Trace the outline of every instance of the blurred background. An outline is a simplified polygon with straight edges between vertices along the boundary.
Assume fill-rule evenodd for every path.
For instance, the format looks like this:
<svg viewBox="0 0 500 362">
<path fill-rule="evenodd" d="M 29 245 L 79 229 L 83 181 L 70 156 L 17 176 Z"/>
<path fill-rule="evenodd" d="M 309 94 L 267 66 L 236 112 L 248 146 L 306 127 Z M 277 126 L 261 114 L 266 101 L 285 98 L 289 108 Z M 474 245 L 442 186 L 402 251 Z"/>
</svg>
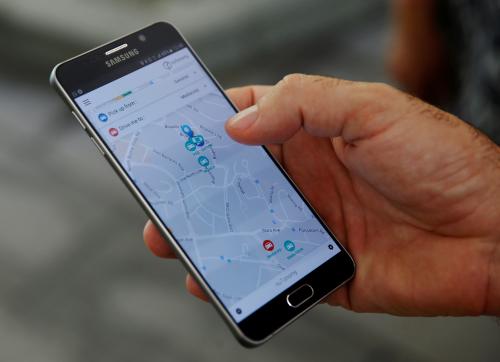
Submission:
<svg viewBox="0 0 500 362">
<path fill-rule="evenodd" d="M 263 347 L 251 351 L 240 347 L 212 307 L 189 296 L 184 288 L 184 269 L 176 262 L 160 260 L 149 254 L 142 242 L 142 230 L 146 217 L 129 193 L 99 154 L 48 83 L 49 72 L 55 63 L 109 40 L 158 20 L 172 21 L 181 29 L 224 87 L 255 83 L 274 83 L 290 72 L 313 73 L 366 81 L 381 81 L 406 86 L 426 96 L 421 84 L 412 84 L 401 62 L 408 54 L 392 47 L 398 22 L 393 20 L 392 2 L 381 0 L 266 0 L 240 1 L 214 0 L 0 0 L 0 361 L 109 361 L 328 361 L 498 361 L 500 354 L 500 322 L 493 318 L 401 318 L 389 316 L 352 313 L 320 305 Z M 437 97 L 441 105 L 454 109 L 446 90 Z M 387 71 L 387 54 L 396 54 L 389 61 L 391 72 Z"/>
</svg>

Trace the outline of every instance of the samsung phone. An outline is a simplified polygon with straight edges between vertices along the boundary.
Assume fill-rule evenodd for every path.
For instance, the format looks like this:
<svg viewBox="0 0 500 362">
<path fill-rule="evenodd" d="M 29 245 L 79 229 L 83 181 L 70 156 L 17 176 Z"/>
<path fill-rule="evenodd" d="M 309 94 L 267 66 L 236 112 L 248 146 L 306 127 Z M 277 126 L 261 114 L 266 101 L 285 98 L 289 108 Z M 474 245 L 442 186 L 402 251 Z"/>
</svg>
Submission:
<svg viewBox="0 0 500 362">
<path fill-rule="evenodd" d="M 159 22 L 56 65 L 51 76 L 51 83 L 70 107 L 77 120 L 100 152 L 123 180 L 189 271 L 195 278 L 234 333 L 244 345 L 253 346 L 263 343 L 352 277 L 355 269 L 353 260 L 265 147 L 240 145 L 225 133 L 224 123 L 238 111 L 181 34 L 171 24 Z"/>
</svg>

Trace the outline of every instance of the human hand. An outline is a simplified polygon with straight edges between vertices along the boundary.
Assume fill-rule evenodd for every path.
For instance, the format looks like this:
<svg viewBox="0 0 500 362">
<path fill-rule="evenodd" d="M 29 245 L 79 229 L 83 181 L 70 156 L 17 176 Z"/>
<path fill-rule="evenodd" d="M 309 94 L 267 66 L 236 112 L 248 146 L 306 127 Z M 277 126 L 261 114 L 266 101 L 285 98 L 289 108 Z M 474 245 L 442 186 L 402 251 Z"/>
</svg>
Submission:
<svg viewBox="0 0 500 362">
<path fill-rule="evenodd" d="M 239 107 L 244 108 L 256 101 L 257 105 L 241 112 L 227 123 L 226 129 L 235 140 L 248 144 L 274 144 L 274 154 L 326 222 L 352 254 L 357 263 L 357 272 L 354 280 L 328 297 L 327 302 L 360 312 L 382 312 L 401 315 L 457 315 L 500 314 L 500 232 L 497 225 L 500 220 L 500 152 L 498 147 L 473 128 L 451 115 L 385 85 L 348 82 L 330 78 L 298 75 L 291 75 L 272 88 L 244 88 L 233 91 Z M 147 224 L 145 231 L 146 242 L 157 255 L 169 255 L 169 249 L 152 224 Z M 195 295 L 204 296 L 193 280 L 188 278 L 188 287 Z"/>
</svg>

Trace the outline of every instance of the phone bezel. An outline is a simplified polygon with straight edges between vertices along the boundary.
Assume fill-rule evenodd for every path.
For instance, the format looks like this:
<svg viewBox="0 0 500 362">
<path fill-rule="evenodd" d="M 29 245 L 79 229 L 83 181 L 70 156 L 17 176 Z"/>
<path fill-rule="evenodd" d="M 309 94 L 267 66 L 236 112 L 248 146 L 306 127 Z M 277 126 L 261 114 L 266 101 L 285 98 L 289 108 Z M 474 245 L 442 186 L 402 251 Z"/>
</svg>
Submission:
<svg viewBox="0 0 500 362">
<path fill-rule="evenodd" d="M 51 74 L 50 81 L 84 126 L 87 133 L 96 143 L 107 160 L 172 247 L 181 261 L 208 295 L 216 309 L 221 315 L 240 342 L 246 346 L 256 346 L 265 342 L 318 303 L 326 296 L 347 282 L 354 276 L 355 264 L 352 258 L 304 196 L 286 172 L 265 146 L 262 146 L 270 158 L 287 179 L 340 249 L 339 253 L 298 281 L 249 316 L 237 324 L 227 309 L 217 297 L 189 257 L 180 246 L 167 227 L 161 220 L 110 150 L 69 94 L 68 78 L 84 75 L 88 77 L 82 70 L 90 58 L 95 64 L 102 63 L 108 58 L 104 54 L 106 49 L 110 49 L 123 43 L 130 43 L 139 48 L 144 42 L 137 40 L 139 34 L 146 34 L 148 40 L 162 38 L 163 46 L 180 41 L 186 45 L 200 65 L 237 113 L 238 110 L 225 93 L 222 88 L 187 41 L 173 25 L 165 22 L 157 22 L 142 29 L 121 37 L 56 65 Z M 298 308 L 289 307 L 286 302 L 286 296 L 304 283 L 313 284 L 315 292 L 314 296 Z M 103 66 L 103 72 L 107 70 Z M 81 70 L 75 74 L 75 70 Z M 116 69 L 120 69 L 118 64 Z"/>
</svg>

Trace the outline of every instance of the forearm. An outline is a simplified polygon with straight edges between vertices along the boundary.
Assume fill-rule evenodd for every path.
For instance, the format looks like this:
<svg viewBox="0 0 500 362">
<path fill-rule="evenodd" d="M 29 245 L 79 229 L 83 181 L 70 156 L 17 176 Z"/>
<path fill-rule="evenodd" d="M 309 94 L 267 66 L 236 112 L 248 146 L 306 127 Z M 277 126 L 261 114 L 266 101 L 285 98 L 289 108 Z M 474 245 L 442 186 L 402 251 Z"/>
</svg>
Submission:
<svg viewBox="0 0 500 362">
<path fill-rule="evenodd" d="M 405 88 L 409 92 L 419 97 L 429 100 L 435 97 L 434 91 L 443 72 L 443 68 L 446 64 L 446 56 L 437 19 L 437 0 L 393 0 L 393 25 L 394 39 L 389 61 L 389 66 L 392 74 Z"/>
<path fill-rule="evenodd" d="M 418 36 L 424 31 L 424 32 L 429 29 L 436 28 L 435 18 L 436 14 L 437 2 L 436 0 L 393 0 L 393 9 L 395 24 L 396 28 L 409 37 Z"/>
<path fill-rule="evenodd" d="M 489 275 L 487 289 L 487 297 L 485 305 L 485 314 L 490 315 L 500 316 L 500 236 L 497 236 L 496 244 L 492 251 L 491 256 L 489 262 Z"/>
</svg>

